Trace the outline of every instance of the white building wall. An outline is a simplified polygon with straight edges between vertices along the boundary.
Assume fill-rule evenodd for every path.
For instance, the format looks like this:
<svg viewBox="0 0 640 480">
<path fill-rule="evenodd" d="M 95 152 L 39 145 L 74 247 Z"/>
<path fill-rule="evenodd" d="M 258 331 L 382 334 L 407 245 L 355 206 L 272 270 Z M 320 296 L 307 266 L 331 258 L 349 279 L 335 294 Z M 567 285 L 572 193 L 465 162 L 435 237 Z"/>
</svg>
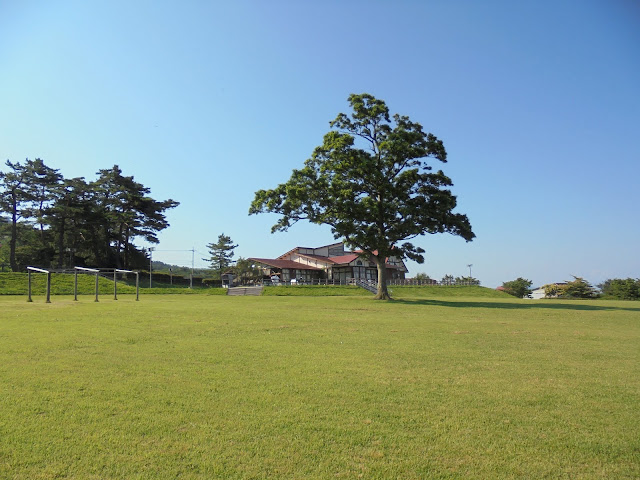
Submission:
<svg viewBox="0 0 640 480">
<path fill-rule="evenodd" d="M 536 289 L 531 292 L 531 298 L 536 299 L 540 299 L 545 298 L 545 289 L 541 287 L 541 288 Z"/>
</svg>

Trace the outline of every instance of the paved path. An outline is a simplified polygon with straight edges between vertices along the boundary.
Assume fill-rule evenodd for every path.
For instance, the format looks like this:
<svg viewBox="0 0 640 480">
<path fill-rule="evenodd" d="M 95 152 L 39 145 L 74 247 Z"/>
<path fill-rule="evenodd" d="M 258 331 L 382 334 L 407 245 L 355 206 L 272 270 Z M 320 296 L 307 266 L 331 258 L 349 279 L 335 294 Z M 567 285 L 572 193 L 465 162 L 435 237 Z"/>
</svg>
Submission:
<svg viewBox="0 0 640 480">
<path fill-rule="evenodd" d="M 260 296 L 262 293 L 263 286 L 257 286 L 255 287 L 237 287 L 229 288 L 227 295 L 232 296 Z"/>
</svg>

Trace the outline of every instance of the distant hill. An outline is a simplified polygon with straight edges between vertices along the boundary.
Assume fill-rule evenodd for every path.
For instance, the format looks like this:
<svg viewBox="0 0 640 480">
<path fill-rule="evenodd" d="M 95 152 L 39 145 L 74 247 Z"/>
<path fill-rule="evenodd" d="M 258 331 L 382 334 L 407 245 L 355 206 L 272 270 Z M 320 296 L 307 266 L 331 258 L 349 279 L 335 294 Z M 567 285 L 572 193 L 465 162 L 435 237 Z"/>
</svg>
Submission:
<svg viewBox="0 0 640 480">
<path fill-rule="evenodd" d="M 175 275 L 188 277 L 192 272 L 190 267 L 181 266 L 169 264 L 159 261 L 152 261 L 153 272 L 165 273 L 167 274 L 171 273 Z M 202 277 L 206 277 L 211 275 L 211 269 L 196 268 L 193 270 L 194 276 Z"/>
</svg>

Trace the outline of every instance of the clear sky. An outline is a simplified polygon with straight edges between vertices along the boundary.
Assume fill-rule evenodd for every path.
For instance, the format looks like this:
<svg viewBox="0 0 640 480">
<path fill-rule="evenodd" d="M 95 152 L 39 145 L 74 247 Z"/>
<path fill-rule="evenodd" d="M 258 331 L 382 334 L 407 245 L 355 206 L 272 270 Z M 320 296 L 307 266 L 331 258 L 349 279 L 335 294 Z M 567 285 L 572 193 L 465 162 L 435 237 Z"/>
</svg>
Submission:
<svg viewBox="0 0 640 480">
<path fill-rule="evenodd" d="M 450 1 L 325 0 L 321 1 L 34 1 L 0 1 L 0 160 L 41 159 L 67 177 L 94 179 L 96 170 L 116 164 L 150 189 L 154 199 L 174 198 L 182 204 L 167 215 L 171 226 L 161 234 L 154 259 L 190 266 L 193 247 L 197 266 L 205 266 L 206 246 L 224 232 L 237 243 L 236 256 L 274 257 L 296 246 L 320 246 L 334 241 L 328 228 L 299 222 L 287 233 L 269 234 L 275 215 L 247 216 L 255 190 L 280 184 L 309 157 L 339 112 L 348 112 L 347 95 L 366 92 L 386 101 L 392 113 L 405 114 L 444 141 L 449 161 L 441 167 L 452 178 L 460 212 L 468 215 L 477 237 L 471 244 L 451 235 L 425 236 L 416 242 L 427 251 L 424 265 L 407 262 L 411 275 L 422 271 L 439 280 L 444 274 L 472 275 L 491 288 L 522 275 L 538 285 L 582 276 L 595 284 L 607 278 L 640 277 L 640 4 L 634 0 Z"/>
</svg>

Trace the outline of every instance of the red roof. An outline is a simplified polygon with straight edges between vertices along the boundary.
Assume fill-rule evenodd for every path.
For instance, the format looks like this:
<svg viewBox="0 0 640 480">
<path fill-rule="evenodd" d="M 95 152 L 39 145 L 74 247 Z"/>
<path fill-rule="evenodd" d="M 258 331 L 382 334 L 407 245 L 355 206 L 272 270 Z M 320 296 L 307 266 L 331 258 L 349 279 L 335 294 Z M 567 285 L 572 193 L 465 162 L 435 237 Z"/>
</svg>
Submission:
<svg viewBox="0 0 640 480">
<path fill-rule="evenodd" d="M 353 261 L 359 257 L 361 255 L 352 253 L 340 256 L 328 257 L 328 261 L 329 260 L 334 263 L 339 264 L 347 264 Z"/>
<path fill-rule="evenodd" d="M 309 254 L 304 253 L 296 252 L 297 255 L 308 258 L 321 261 L 327 263 L 335 263 L 328 257 L 323 256 L 319 255 Z"/>
<path fill-rule="evenodd" d="M 311 270 L 318 271 L 323 269 L 313 267 L 289 260 L 271 259 L 256 258 L 250 257 L 249 259 L 258 263 L 262 263 L 262 264 L 277 268 L 281 268 L 301 270 Z"/>
</svg>

